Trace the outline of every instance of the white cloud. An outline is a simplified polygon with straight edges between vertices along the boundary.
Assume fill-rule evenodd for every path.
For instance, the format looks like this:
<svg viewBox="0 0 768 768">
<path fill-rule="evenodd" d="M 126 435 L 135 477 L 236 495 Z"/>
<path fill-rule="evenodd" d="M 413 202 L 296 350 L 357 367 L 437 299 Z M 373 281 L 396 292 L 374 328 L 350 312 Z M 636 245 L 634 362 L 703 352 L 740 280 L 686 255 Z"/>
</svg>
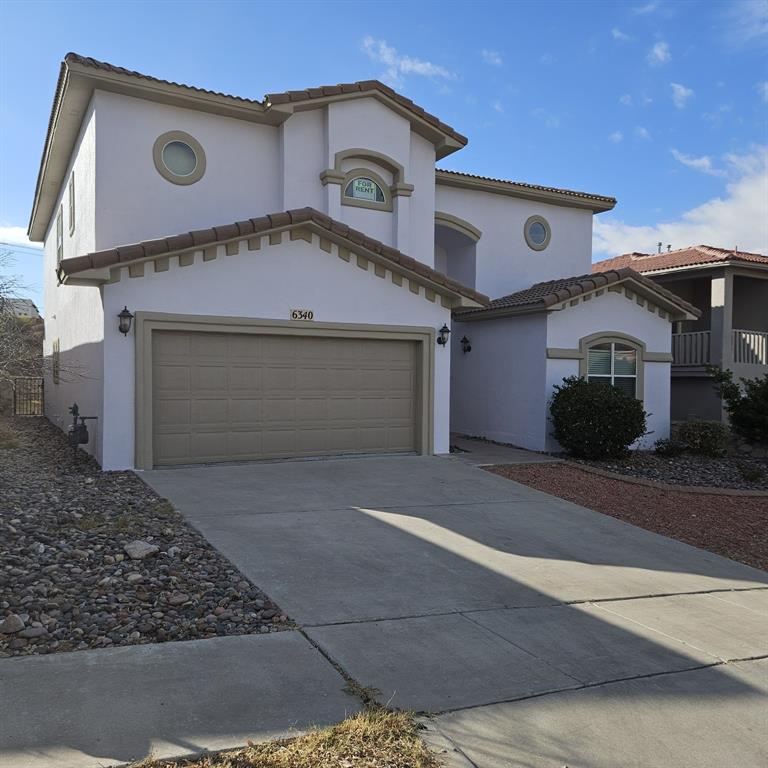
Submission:
<svg viewBox="0 0 768 768">
<path fill-rule="evenodd" d="M 741 0 L 728 6 L 725 12 L 723 26 L 726 42 L 733 47 L 744 48 L 762 45 L 768 40 L 768 4 L 763 0 Z"/>
<path fill-rule="evenodd" d="M 615 131 L 608 136 L 609 140 L 614 143 L 618 143 L 622 142 L 623 138 L 623 133 L 620 131 Z"/>
<path fill-rule="evenodd" d="M 652 13 L 657 9 L 659 5 L 659 1 L 652 1 L 640 6 L 634 7 L 631 12 L 636 15 L 646 15 Z"/>
<path fill-rule="evenodd" d="M 492 105 L 493 110 L 499 113 L 503 113 L 504 112 L 504 108 L 500 100 L 496 100 L 492 103 L 491 107 Z"/>
<path fill-rule="evenodd" d="M 756 89 L 761 98 L 764 102 L 768 103 L 768 80 L 760 82 L 756 85 Z"/>
<path fill-rule="evenodd" d="M 555 115 L 542 108 L 537 108 L 531 111 L 531 115 L 538 120 L 544 123 L 547 128 L 557 128 L 560 124 L 559 118 Z"/>
<path fill-rule="evenodd" d="M 630 36 L 619 29 L 619 28 L 615 27 L 611 29 L 611 34 L 614 40 L 625 41 L 630 39 Z"/>
<path fill-rule="evenodd" d="M 639 139 L 644 140 L 651 140 L 651 135 L 649 131 L 645 127 L 641 126 L 636 126 L 633 131 L 634 136 Z"/>
<path fill-rule="evenodd" d="M 671 58 L 671 54 L 669 46 L 666 42 L 660 41 L 653 45 L 647 54 L 647 60 L 651 65 L 658 66 L 668 62 Z"/>
<path fill-rule="evenodd" d="M 768 146 L 761 146 L 744 155 L 728 155 L 726 159 L 731 180 L 726 186 L 722 195 L 713 198 L 685 212 L 674 220 L 643 226 L 636 226 L 601 216 L 595 218 L 593 241 L 594 254 L 601 258 L 633 251 L 651 252 L 657 242 L 671 243 L 674 248 L 697 244 L 704 244 L 731 248 L 737 246 L 742 250 L 768 253 L 768 219 L 765 215 L 765 200 L 768 195 Z"/>
<path fill-rule="evenodd" d="M 672 82 L 674 83 L 670 83 L 670 87 L 672 91 L 672 100 L 676 108 L 681 109 L 685 108 L 689 99 L 694 95 L 694 91 L 691 89 L 686 87 L 681 84 Z"/>
<path fill-rule="evenodd" d="M 629 94 L 624 94 L 619 97 L 619 103 L 625 106 L 633 106 L 633 97 Z"/>
<path fill-rule="evenodd" d="M 6 243 L 40 249 L 41 245 L 28 240 L 26 228 L 19 226 L 0 226 L 0 243 Z M 0 251 L 4 246 L 0 244 Z"/>
<path fill-rule="evenodd" d="M 481 56 L 484 62 L 490 65 L 495 66 L 501 66 L 503 63 L 503 59 L 499 52 L 486 49 L 481 50 Z"/>
<path fill-rule="evenodd" d="M 706 156 L 697 157 L 685 154 L 674 148 L 670 150 L 672 155 L 678 162 L 687 167 L 706 174 L 716 176 L 724 176 L 725 172 L 714 167 L 710 156 Z"/>
<path fill-rule="evenodd" d="M 362 49 L 372 60 L 385 65 L 385 70 L 382 76 L 382 80 L 395 87 L 402 87 L 405 76 L 411 74 L 433 78 L 440 78 L 448 80 L 456 79 L 456 75 L 445 68 L 434 63 L 398 53 L 396 49 L 383 40 L 378 40 L 368 35 L 362 42 Z"/>
</svg>

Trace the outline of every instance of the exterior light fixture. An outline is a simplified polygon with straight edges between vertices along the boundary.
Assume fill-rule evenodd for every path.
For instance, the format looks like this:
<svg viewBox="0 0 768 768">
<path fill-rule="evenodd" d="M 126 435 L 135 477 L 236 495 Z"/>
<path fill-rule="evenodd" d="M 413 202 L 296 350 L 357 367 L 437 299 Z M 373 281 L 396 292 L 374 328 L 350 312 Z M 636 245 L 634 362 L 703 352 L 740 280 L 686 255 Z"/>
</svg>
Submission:
<svg viewBox="0 0 768 768">
<path fill-rule="evenodd" d="M 450 333 L 450 330 L 445 323 L 442 328 L 438 331 L 438 335 L 436 340 L 438 345 L 444 346 L 447 344 Z"/>
<path fill-rule="evenodd" d="M 119 324 L 119 331 L 126 336 L 130 332 L 132 321 L 134 316 L 126 307 L 118 314 Z"/>
<path fill-rule="evenodd" d="M 461 340 L 462 349 L 464 353 L 470 352 L 472 348 L 470 341 L 465 334 Z"/>
</svg>

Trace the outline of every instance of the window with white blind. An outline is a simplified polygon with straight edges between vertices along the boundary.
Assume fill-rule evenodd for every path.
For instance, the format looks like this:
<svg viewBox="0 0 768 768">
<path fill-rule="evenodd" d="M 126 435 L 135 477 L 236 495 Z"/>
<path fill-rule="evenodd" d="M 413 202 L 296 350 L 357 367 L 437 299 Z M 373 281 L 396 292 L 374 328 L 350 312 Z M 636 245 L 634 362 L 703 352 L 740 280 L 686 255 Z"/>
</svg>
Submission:
<svg viewBox="0 0 768 768">
<path fill-rule="evenodd" d="M 589 381 L 601 382 L 613 385 L 633 397 L 637 397 L 638 357 L 638 352 L 636 348 L 623 343 L 606 341 L 592 344 L 587 351 L 587 377 Z"/>
</svg>

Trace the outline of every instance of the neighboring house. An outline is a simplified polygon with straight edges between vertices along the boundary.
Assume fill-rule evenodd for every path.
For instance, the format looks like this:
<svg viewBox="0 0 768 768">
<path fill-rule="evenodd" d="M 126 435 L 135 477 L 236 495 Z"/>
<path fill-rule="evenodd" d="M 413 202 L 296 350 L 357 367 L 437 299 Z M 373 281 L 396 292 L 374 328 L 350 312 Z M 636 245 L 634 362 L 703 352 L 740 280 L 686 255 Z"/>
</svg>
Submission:
<svg viewBox="0 0 768 768">
<path fill-rule="evenodd" d="M 62 65 L 38 179 L 28 234 L 45 245 L 46 354 L 87 374 L 49 382 L 45 407 L 51 420 L 65 427 L 68 407 L 76 400 L 82 414 L 98 416 L 90 449 L 106 469 L 296 456 L 393 452 L 447 453 L 450 428 L 538 448 L 549 446 L 546 402 L 554 382 L 590 362 L 593 371 L 648 402 L 656 437 L 667 435 L 671 321 L 697 315 L 688 304 L 630 271 L 561 281 L 533 307 L 501 313 L 489 299 L 590 270 L 592 214 L 613 208 L 613 198 L 436 170 L 435 163 L 466 145 L 466 137 L 376 80 L 271 95 L 260 102 L 178 85 L 69 53 Z M 133 315 L 132 329 L 123 336 L 117 325 L 123 308 Z M 464 353 L 460 338 L 471 338 L 472 351 Z"/>
<path fill-rule="evenodd" d="M 39 311 L 34 303 L 31 299 L 22 299 L 4 299 L 4 304 L 7 308 L 8 312 L 16 317 L 25 319 L 36 320 L 41 319 Z"/>
<path fill-rule="evenodd" d="M 714 389 L 706 366 L 711 364 L 732 370 L 735 378 L 753 378 L 768 373 L 768 255 L 699 245 L 652 254 L 632 253 L 595 263 L 593 270 L 632 268 L 684 298 L 702 312 L 699 318 L 678 321 L 672 337 L 673 362 L 672 367 L 671 420 L 694 418 L 721 420 L 724 416 L 721 402 Z"/>
</svg>

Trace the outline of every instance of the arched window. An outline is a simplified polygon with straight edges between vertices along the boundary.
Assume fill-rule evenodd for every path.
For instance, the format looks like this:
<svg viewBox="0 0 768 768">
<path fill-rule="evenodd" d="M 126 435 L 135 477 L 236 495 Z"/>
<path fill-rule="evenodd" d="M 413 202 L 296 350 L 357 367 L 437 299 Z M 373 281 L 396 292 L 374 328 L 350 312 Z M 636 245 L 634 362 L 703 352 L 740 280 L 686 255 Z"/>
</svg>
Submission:
<svg viewBox="0 0 768 768">
<path fill-rule="evenodd" d="M 385 211 L 392 211 L 392 194 L 390 186 L 380 175 L 371 169 L 361 167 L 346 171 L 341 189 L 341 204 Z"/>
<path fill-rule="evenodd" d="M 376 182 L 369 178 L 360 176 L 350 180 L 347 185 L 344 191 L 344 196 L 358 200 L 365 200 L 371 202 L 385 203 L 386 202 L 383 190 Z"/>
<path fill-rule="evenodd" d="M 617 387 L 632 397 L 639 397 L 638 390 L 638 367 L 641 355 L 636 347 L 620 341 L 596 339 L 587 347 L 586 374 L 589 381 L 603 382 Z"/>
</svg>

